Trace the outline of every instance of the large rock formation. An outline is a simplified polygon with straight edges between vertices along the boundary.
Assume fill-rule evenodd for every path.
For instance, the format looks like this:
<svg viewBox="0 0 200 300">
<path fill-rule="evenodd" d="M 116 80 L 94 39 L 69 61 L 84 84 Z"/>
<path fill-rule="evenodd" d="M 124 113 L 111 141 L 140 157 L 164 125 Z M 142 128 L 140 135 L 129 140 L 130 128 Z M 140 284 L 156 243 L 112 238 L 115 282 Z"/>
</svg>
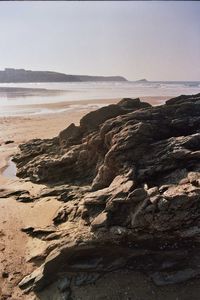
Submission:
<svg viewBox="0 0 200 300">
<path fill-rule="evenodd" d="M 32 180 L 37 183 L 45 183 L 48 187 L 37 197 L 54 196 L 64 203 L 54 219 L 55 232 L 40 236 L 45 240 L 53 240 L 44 256 L 44 263 L 33 273 L 24 279 L 20 284 L 23 289 L 29 287 L 37 291 L 41 289 L 58 278 L 58 274 L 86 274 L 91 282 L 91 276 L 124 267 L 133 270 L 140 270 L 147 273 L 157 285 L 162 285 L 180 282 L 196 277 L 200 275 L 200 234 L 200 94 L 189 96 L 182 96 L 168 100 L 165 105 L 153 107 L 137 99 L 124 99 L 116 105 L 111 105 L 90 113 L 80 121 L 80 126 L 71 125 L 60 133 L 58 137 L 48 140 L 34 140 L 20 146 L 21 151 L 14 159 L 18 167 L 18 176 Z M 62 222 L 62 233 L 58 230 Z M 60 239 L 55 239 L 57 233 Z"/>
<path fill-rule="evenodd" d="M 112 81 L 116 82 L 127 81 L 124 77 L 120 76 L 98 76 L 78 75 L 74 75 L 55 72 L 49 71 L 35 71 L 20 69 L 6 68 L 5 70 L 1 71 L 0 72 L 0 82 L 6 83 L 21 82 L 77 82 L 98 81 L 103 81 L 108 82 L 106 81 L 112 82 Z"/>
</svg>

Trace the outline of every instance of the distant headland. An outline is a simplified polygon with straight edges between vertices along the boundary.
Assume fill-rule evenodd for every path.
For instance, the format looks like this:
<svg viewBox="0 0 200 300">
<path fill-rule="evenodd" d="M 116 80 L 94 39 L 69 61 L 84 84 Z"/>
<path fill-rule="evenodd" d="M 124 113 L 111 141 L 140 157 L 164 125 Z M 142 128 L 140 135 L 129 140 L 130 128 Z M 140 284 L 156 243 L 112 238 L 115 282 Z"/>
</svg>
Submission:
<svg viewBox="0 0 200 300">
<path fill-rule="evenodd" d="M 148 80 L 146 79 L 141 79 L 139 80 L 135 81 L 137 82 L 148 82 Z"/>
<path fill-rule="evenodd" d="M 127 79 L 121 76 L 100 76 L 78 75 L 73 75 L 55 72 L 49 71 L 34 71 L 22 69 L 6 68 L 4 69 L 6 70 L 0 71 L 0 83 L 23 82 L 77 82 L 98 81 L 117 81 L 115 82 L 123 81 L 127 81 Z"/>
</svg>

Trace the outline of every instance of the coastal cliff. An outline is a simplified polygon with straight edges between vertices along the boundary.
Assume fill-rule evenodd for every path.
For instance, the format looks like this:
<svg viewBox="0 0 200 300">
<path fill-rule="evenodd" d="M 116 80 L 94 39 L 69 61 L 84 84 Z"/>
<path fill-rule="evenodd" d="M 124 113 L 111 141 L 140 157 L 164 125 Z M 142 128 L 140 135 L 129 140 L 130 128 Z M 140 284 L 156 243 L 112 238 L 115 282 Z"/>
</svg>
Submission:
<svg viewBox="0 0 200 300">
<path fill-rule="evenodd" d="M 61 73 L 49 71 L 35 71 L 20 69 L 7 68 L 3 71 L 0 71 L 0 82 L 3 83 L 10 83 L 31 82 L 77 82 L 98 81 L 127 81 L 124 77 L 120 76 L 99 76 L 77 75 L 72 75 Z"/>
<path fill-rule="evenodd" d="M 110 105 L 89 113 L 80 120 L 80 127 L 72 124 L 61 132 L 57 137 L 44 140 L 36 139 L 20 145 L 20 152 L 14 158 L 18 168 L 18 176 L 38 184 L 42 183 L 47 186 L 34 199 L 30 199 L 28 191 L 16 196 L 21 201 L 38 201 L 45 197 L 54 197 L 63 204 L 52 220 L 52 227 L 44 228 L 27 227 L 21 230 L 32 236 L 48 242 L 48 247 L 40 257 L 40 266 L 32 273 L 23 279 L 19 284 L 22 289 L 38 293 L 50 284 L 57 282 L 63 294 L 69 299 L 73 285 L 81 285 L 93 283 L 106 273 L 121 269 L 143 272 L 158 286 L 175 284 L 199 277 L 200 273 L 199 241 L 200 223 L 200 94 L 188 96 L 181 96 L 168 100 L 166 104 L 154 107 L 137 99 L 124 98 L 117 104 Z"/>
</svg>

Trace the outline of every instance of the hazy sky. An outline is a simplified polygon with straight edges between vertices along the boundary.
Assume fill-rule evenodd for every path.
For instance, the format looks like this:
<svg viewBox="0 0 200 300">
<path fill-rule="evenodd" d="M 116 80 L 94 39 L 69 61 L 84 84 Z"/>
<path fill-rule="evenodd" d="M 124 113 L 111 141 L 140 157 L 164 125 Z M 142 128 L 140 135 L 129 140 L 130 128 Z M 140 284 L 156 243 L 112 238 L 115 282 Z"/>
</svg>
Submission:
<svg viewBox="0 0 200 300">
<path fill-rule="evenodd" d="M 200 2 L 183 1 L 172 2 L 83 2 L 0 2 L 0 70 L 6 67 L 23 68 L 37 70 L 52 70 L 73 74 L 110 75 L 121 75 L 133 80 L 144 78 L 151 80 L 200 80 Z"/>
</svg>

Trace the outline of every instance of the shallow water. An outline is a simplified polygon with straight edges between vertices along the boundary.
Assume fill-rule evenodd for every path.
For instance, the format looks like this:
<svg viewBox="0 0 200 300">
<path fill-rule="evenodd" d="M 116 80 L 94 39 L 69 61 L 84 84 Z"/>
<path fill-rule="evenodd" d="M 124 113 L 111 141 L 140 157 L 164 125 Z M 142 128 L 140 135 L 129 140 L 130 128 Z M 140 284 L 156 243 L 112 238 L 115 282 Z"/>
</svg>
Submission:
<svg viewBox="0 0 200 300">
<path fill-rule="evenodd" d="M 15 111 L 14 106 L 18 106 L 17 110 L 24 110 L 24 107 L 19 106 L 26 105 L 56 103 L 66 101 L 73 101 L 76 105 L 76 101 L 96 99 L 109 99 L 129 97 L 162 96 L 172 97 L 184 94 L 196 94 L 200 92 L 200 81 L 192 82 L 160 82 L 162 81 L 152 82 L 148 81 L 148 82 L 78 82 L 54 83 L 0 83 L 0 116 L 7 116 L 14 115 L 10 113 L 12 106 Z M 12 93 L 12 98 L 9 92 L 1 92 L 1 88 L 20 88 L 37 89 L 37 90 L 37 95 L 31 95 L 29 90 L 24 92 L 22 97 L 17 91 Z M 43 91 L 38 89 L 45 89 L 53 91 L 63 91 L 65 92 L 52 94 L 47 92 L 47 94 Z M 36 108 L 33 113 L 28 110 L 22 112 L 23 115 L 37 113 Z M 43 110 L 38 113 L 40 114 L 46 112 Z M 52 113 L 49 111 L 45 113 Z"/>
<path fill-rule="evenodd" d="M 27 105 L 27 106 L 13 106 L 1 107 L 0 105 L 0 117 L 16 117 L 25 116 L 44 115 L 58 113 L 75 111 L 84 110 L 88 110 L 88 109 L 92 110 L 100 108 L 100 107 L 108 105 L 108 103 L 104 103 L 100 104 L 84 104 L 86 105 L 77 104 L 69 105 L 68 107 L 64 108 L 52 108 L 32 107 Z"/>
<path fill-rule="evenodd" d="M 13 159 L 11 157 L 8 162 L 8 165 L 7 166 L 2 173 L 3 176 L 8 178 L 11 179 L 16 179 L 17 168 L 15 163 L 11 160 Z"/>
</svg>

